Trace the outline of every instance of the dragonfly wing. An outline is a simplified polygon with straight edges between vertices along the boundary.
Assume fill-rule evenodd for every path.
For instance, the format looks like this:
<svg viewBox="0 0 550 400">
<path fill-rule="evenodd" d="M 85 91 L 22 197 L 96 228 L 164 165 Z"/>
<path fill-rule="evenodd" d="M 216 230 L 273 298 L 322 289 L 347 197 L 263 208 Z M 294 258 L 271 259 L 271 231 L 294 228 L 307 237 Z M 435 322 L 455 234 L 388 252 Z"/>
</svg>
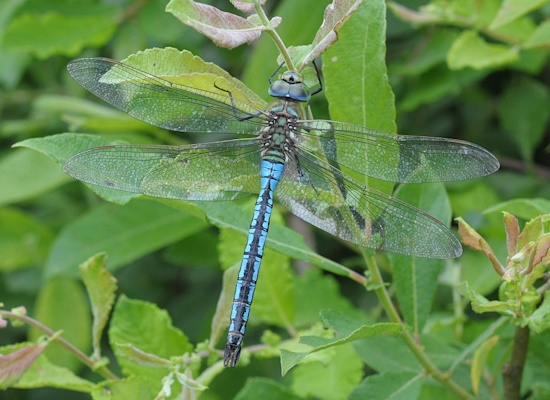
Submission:
<svg viewBox="0 0 550 400">
<path fill-rule="evenodd" d="M 64 171 L 75 178 L 87 183 L 156 197 L 189 200 L 231 200 L 259 192 L 259 147 L 257 139 L 242 139 L 178 147 L 174 146 L 149 146 L 137 145 L 103 146 L 86 150 L 69 158 L 63 165 Z"/>
<path fill-rule="evenodd" d="M 340 238 L 358 245 L 386 251 L 429 258 L 439 258 L 444 259 L 458 257 L 462 251 L 460 244 L 454 235 L 440 222 L 426 213 L 383 193 L 361 185 L 335 168 L 311 154 L 298 149 L 299 156 L 296 160 L 288 160 L 284 172 L 276 193 L 281 203 L 293 213 L 307 222 Z"/>
<path fill-rule="evenodd" d="M 399 135 L 373 130 L 356 125 L 333 121 L 315 120 L 301 122 L 302 134 L 300 135 L 301 145 L 307 148 L 313 145 L 335 163 L 372 177 L 388 181 L 404 183 L 413 183 L 466 180 L 490 174 L 499 169 L 499 161 L 487 150 L 473 143 L 447 138 Z"/>
<path fill-rule="evenodd" d="M 264 124 L 261 111 L 253 105 L 234 98 L 234 108 L 228 93 L 221 90 L 213 92 L 198 89 L 171 82 L 117 61 L 104 58 L 82 58 L 70 62 L 67 67 L 70 74 L 76 81 L 93 94 L 137 119 L 159 127 L 182 132 L 257 133 Z M 236 118 L 235 113 L 240 116 L 248 116 L 254 114 L 259 116 L 240 121 Z"/>
</svg>

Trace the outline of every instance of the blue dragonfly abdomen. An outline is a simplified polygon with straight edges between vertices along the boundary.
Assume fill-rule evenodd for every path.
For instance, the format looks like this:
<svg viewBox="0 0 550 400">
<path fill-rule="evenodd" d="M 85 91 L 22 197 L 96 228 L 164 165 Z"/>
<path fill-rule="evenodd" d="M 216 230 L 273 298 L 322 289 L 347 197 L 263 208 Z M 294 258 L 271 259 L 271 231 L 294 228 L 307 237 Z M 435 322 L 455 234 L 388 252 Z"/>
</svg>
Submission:
<svg viewBox="0 0 550 400">
<path fill-rule="evenodd" d="M 273 205 L 274 193 L 283 174 L 285 161 L 291 158 L 294 151 L 296 122 L 303 113 L 300 103 L 309 101 L 310 92 L 302 83 L 300 75 L 293 71 L 286 71 L 280 79 L 272 83 L 269 91 L 270 95 L 280 99 L 272 104 L 269 108 L 268 122 L 261 135 L 262 148 L 260 168 L 261 183 L 259 196 L 256 202 L 235 290 L 232 308 L 227 342 L 224 354 L 224 365 L 235 367 L 238 361 L 258 277 L 269 226 Z"/>
<path fill-rule="evenodd" d="M 261 163 L 260 171 L 261 181 L 260 193 L 256 202 L 252 219 L 236 285 L 231 313 L 229 331 L 224 356 L 224 365 L 234 367 L 238 361 L 253 298 L 258 278 L 270 221 L 273 205 L 274 192 L 283 172 L 284 164 L 263 159 Z"/>
</svg>

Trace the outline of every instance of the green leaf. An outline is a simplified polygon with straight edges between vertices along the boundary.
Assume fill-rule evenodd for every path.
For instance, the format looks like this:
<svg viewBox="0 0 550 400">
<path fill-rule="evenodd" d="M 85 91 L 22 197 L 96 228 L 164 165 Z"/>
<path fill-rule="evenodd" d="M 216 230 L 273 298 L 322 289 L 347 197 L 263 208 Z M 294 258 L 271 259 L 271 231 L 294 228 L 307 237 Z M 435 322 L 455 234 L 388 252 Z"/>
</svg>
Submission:
<svg viewBox="0 0 550 400">
<path fill-rule="evenodd" d="M 57 187 L 71 180 L 70 178 L 62 172 L 60 167 L 42 155 L 35 152 L 22 149 L 23 150 L 17 150 L 3 156 L 0 162 L 0 204 L 8 204 L 31 199 L 36 197 Z"/>
<path fill-rule="evenodd" d="M 368 1 L 363 3 L 342 28 L 340 32 L 340 40 L 328 49 L 324 61 L 323 69 L 325 80 L 325 89 L 331 116 L 334 120 L 344 121 L 354 123 L 371 128 L 391 132 L 396 132 L 395 117 L 394 96 L 388 82 L 385 60 L 385 7 L 383 1 Z M 342 79 L 345 75 L 355 79 Z"/>
<path fill-rule="evenodd" d="M 265 249 L 260 275 L 258 279 L 257 290 L 254 299 L 254 304 L 251 312 L 252 318 L 259 318 L 265 323 L 285 328 L 293 328 L 295 306 L 294 299 L 292 295 L 294 288 L 294 278 L 290 270 L 289 258 L 270 249 Z"/>
<path fill-rule="evenodd" d="M 173 208 L 151 200 L 136 200 L 124 206 L 117 206 L 110 204 L 102 204 L 66 226 L 57 237 L 52 247 L 46 266 L 46 275 L 64 274 L 75 275 L 80 262 L 99 252 L 106 252 L 110 257 L 109 267 L 112 271 L 125 265 L 134 260 L 193 234 L 205 228 L 206 224 L 197 218 L 189 216 Z"/>
<path fill-rule="evenodd" d="M 360 359 L 349 345 L 339 346 L 338 351 L 333 351 L 330 362 L 326 364 L 319 362 L 315 362 L 299 365 L 294 371 L 292 384 L 293 392 L 302 398 L 314 398 L 332 400 L 341 400 L 346 399 L 348 395 L 359 383 L 363 376 L 363 365 Z"/>
<path fill-rule="evenodd" d="M 482 180 L 478 180 L 477 182 L 469 182 L 465 185 L 459 183 L 457 185 L 460 189 L 449 193 L 453 212 L 456 215 L 463 216 L 476 211 L 480 213 L 484 212 L 487 208 L 500 201 L 500 197 L 497 193 L 495 189 Z"/>
<path fill-rule="evenodd" d="M 530 329 L 537 333 L 541 333 L 546 330 L 550 329 L 550 292 L 546 291 L 544 294 L 544 298 L 542 303 L 538 306 L 534 313 L 528 318 L 528 325 Z"/>
<path fill-rule="evenodd" d="M 354 343 L 354 348 L 362 359 L 364 363 L 373 369 L 378 372 L 403 372 L 418 373 L 423 371 L 422 367 L 418 361 L 410 351 L 401 338 L 389 336 L 376 336 Z"/>
<path fill-rule="evenodd" d="M 325 91 L 329 106 L 329 111 L 332 119 L 340 121 L 349 122 L 374 129 L 392 132 L 396 132 L 394 96 L 389 84 L 385 62 L 385 48 L 386 10 L 384 1 L 365 1 L 340 30 L 340 40 L 329 49 L 323 58 L 323 69 L 325 80 Z M 377 181 L 371 178 L 367 178 L 366 174 L 355 178 L 371 187 L 390 193 L 393 187 L 393 183 Z M 343 80 L 342 77 L 351 77 Z"/>
<path fill-rule="evenodd" d="M 530 400 L 545 400 L 549 398 L 550 396 L 550 384 L 546 382 L 538 382 L 533 384 L 531 388 L 532 392 L 532 395 L 530 396 Z"/>
<path fill-rule="evenodd" d="M 109 317 L 115 298 L 115 293 L 117 289 L 117 281 L 106 269 L 105 263 L 106 259 L 105 254 L 100 254 L 91 258 L 79 266 L 80 273 L 87 290 L 91 305 L 93 318 L 92 338 L 93 350 L 93 359 L 97 361 L 101 358 L 101 351 L 100 342 L 102 334 Z"/>
<path fill-rule="evenodd" d="M 496 312 L 506 315 L 517 310 L 518 306 L 515 302 L 490 301 L 483 296 L 477 293 L 469 286 L 468 282 L 462 282 L 458 287 L 459 292 L 465 297 L 468 298 L 471 302 L 472 309 L 477 313 Z"/>
<path fill-rule="evenodd" d="M 281 383 L 266 378 L 256 377 L 249 377 L 244 385 L 234 398 L 234 400 L 248 400 L 252 399 L 273 400 L 285 399 L 290 400 L 299 400 L 300 398 L 285 386 Z"/>
<path fill-rule="evenodd" d="M 546 86 L 532 79 L 524 78 L 513 82 L 506 88 L 501 103 L 499 115 L 502 125 L 518 146 L 523 159 L 529 163 L 533 163 L 534 152 L 540 142 L 544 137 L 548 121 L 550 117 L 550 96 Z M 524 100 L 529 98 L 529 102 Z"/>
<path fill-rule="evenodd" d="M 92 147 L 115 144 L 99 136 L 85 134 L 67 133 L 61 134 L 53 135 L 40 138 L 33 138 L 24 140 L 13 145 L 13 147 L 23 147 L 35 150 L 47 156 L 60 165 L 68 158 L 74 154 Z"/>
<path fill-rule="evenodd" d="M 496 17 L 490 25 L 489 29 L 493 30 L 509 23 L 533 11 L 547 3 L 549 0 L 504 0 Z"/>
<path fill-rule="evenodd" d="M 465 31 L 456 39 L 448 53 L 447 64 L 451 70 L 457 70 L 469 67 L 474 69 L 497 68 L 511 63 L 519 59 L 517 48 L 505 45 L 488 43 L 474 31 Z"/>
<path fill-rule="evenodd" d="M 117 348 L 119 351 L 118 356 L 138 365 L 151 368 L 170 368 L 172 364 L 169 360 L 150 353 L 145 352 L 136 347 L 131 344 L 119 344 Z"/>
<path fill-rule="evenodd" d="M 419 398 L 422 386 L 427 383 L 427 377 L 423 374 L 404 372 L 386 372 L 369 376 L 358 386 L 352 392 L 347 400 L 358 400 L 367 398 L 370 400 L 383 400 L 387 399 L 396 400 L 413 400 Z"/>
<path fill-rule="evenodd" d="M 406 321 L 417 333 L 421 332 L 430 312 L 438 283 L 437 278 L 444 264 L 443 260 L 426 259 L 394 254 L 390 254 L 393 266 L 393 274 L 397 297 Z M 451 218 L 450 204 L 444 186 L 440 184 L 425 184 L 423 185 L 402 185 L 395 191 L 395 197 L 430 214 L 447 225 Z"/>
<path fill-rule="evenodd" d="M 209 38 L 217 45 L 225 48 L 232 49 L 244 43 L 250 43 L 259 37 L 262 31 L 268 28 L 255 22 L 253 18 L 245 19 L 232 13 L 224 12 L 210 5 L 198 3 L 190 0 L 171 0 L 166 7 L 166 11 L 171 13 L 183 23 L 193 28 Z M 275 17 L 269 22 L 272 28 L 278 27 L 281 21 L 281 17 Z"/>
<path fill-rule="evenodd" d="M 135 400 L 148 400 L 152 399 L 150 387 L 144 379 L 136 376 L 131 376 L 131 377 L 115 381 L 109 381 L 99 386 L 95 387 L 92 393 L 92 400 L 126 400 L 130 399 Z"/>
<path fill-rule="evenodd" d="M 417 333 L 421 332 L 426 322 L 431 311 L 433 301 L 438 285 L 438 277 L 445 263 L 441 260 L 425 259 L 392 254 L 391 258 L 393 266 L 393 273 L 397 297 L 406 322 Z"/>
<path fill-rule="evenodd" d="M 499 203 L 485 210 L 483 214 L 487 214 L 505 211 L 518 217 L 528 220 L 535 218 L 541 214 L 545 214 L 550 213 L 550 201 L 542 198 L 524 199 L 519 198 Z"/>
<path fill-rule="evenodd" d="M 84 47 L 89 46 L 99 47 L 106 43 L 115 32 L 118 15 L 115 8 L 108 8 L 105 12 L 94 15 L 65 15 L 55 12 L 50 12 L 40 15 L 26 13 L 13 20 L 6 30 L 3 37 L 3 46 L 10 51 L 23 52 L 28 52 L 42 59 L 58 54 L 73 56 L 81 52 Z"/>
<path fill-rule="evenodd" d="M 0 208 L 0 253 L 2 256 L 0 259 L 0 270 L 7 271 L 23 268 L 31 266 L 35 266 L 43 261 L 47 255 L 50 246 L 53 239 L 53 233 L 44 225 L 27 214 L 17 209 L 4 208 Z"/>
<path fill-rule="evenodd" d="M 364 0 L 333 0 L 333 2 L 326 7 L 323 21 L 313 40 L 311 51 L 304 57 L 298 70 L 302 70 L 307 64 L 320 56 L 334 43 L 338 40 L 338 31 L 358 8 L 362 4 Z M 292 60 L 297 64 L 299 60 Z"/>
<path fill-rule="evenodd" d="M 462 296 L 463 296 L 472 302 L 475 302 L 481 304 L 486 304 L 490 301 L 488 299 L 474 291 L 470 286 L 468 282 L 462 282 L 458 287 L 459 290 Z"/>
<path fill-rule="evenodd" d="M 12 387 L 22 389 L 26 389 L 46 387 L 61 388 L 66 390 L 70 390 L 82 392 L 89 392 L 95 387 L 93 383 L 79 377 L 67 369 L 56 365 L 50 362 L 44 354 L 36 358 L 33 362 L 19 379 Z M 18 344 L 7 346 L 0 348 L 0 354 L 9 354 L 31 345 L 28 343 L 18 343 Z M 3 384 L 8 382 L 4 380 L 3 371 L 0 367 L 0 387 L 4 387 Z"/>
<path fill-rule="evenodd" d="M 217 246 L 218 242 L 218 233 L 212 229 L 206 229 L 182 240 L 168 247 L 162 254 L 164 260 L 172 264 L 179 265 L 183 265 L 194 268 L 201 268 L 219 269 L 218 254 Z"/>
<path fill-rule="evenodd" d="M 541 23 L 524 44 L 524 48 L 532 48 L 550 46 L 550 21 L 546 21 Z"/>
<path fill-rule="evenodd" d="M 236 264 L 225 270 L 223 276 L 223 282 L 215 313 L 212 322 L 211 327 L 210 342 L 212 346 L 216 345 L 226 330 L 229 325 L 229 318 L 232 305 L 233 296 L 238 275 L 240 264 Z"/>
<path fill-rule="evenodd" d="M 532 242 L 536 242 L 542 232 L 548 232 L 550 227 L 549 214 L 545 214 L 543 215 L 539 215 L 532 219 L 527 222 L 518 238 L 518 248 L 521 249 L 525 246 Z"/>
<path fill-rule="evenodd" d="M 348 315 L 358 318 L 364 318 L 364 313 L 353 306 L 351 302 L 344 296 L 340 292 L 340 288 L 337 281 L 333 275 L 323 274 L 317 269 L 309 269 L 303 274 L 294 278 L 294 287 L 293 294 L 296 310 L 294 322 L 297 327 L 306 327 L 316 323 L 319 319 L 319 314 L 321 310 L 326 309 L 342 312 Z"/>
<path fill-rule="evenodd" d="M 472 69 L 464 69 L 456 71 L 450 71 L 446 64 L 441 64 L 424 73 L 412 82 L 410 87 L 405 96 L 398 104 L 399 111 L 412 111 L 425 104 L 432 104 L 439 100 L 460 94 L 464 88 L 474 84 L 479 81 L 490 72 L 486 70 L 477 71 Z"/>
<path fill-rule="evenodd" d="M 472 386 L 475 394 L 479 396 L 479 384 L 483 375 L 487 360 L 491 351 L 500 338 L 497 336 L 493 336 L 482 343 L 479 347 L 475 352 L 472 360 L 471 375 Z"/>
<path fill-rule="evenodd" d="M 84 353 L 88 353 L 92 347 L 91 328 L 92 323 L 87 299 L 82 285 L 77 280 L 62 276 L 57 276 L 49 279 L 42 285 L 36 301 L 34 318 L 54 331 L 63 330 L 63 338 L 72 344 Z M 75 371 L 81 366 L 81 361 L 59 344 L 53 341 L 46 350 L 45 355 L 54 363 Z M 36 328 L 31 328 L 29 336 L 33 341 L 44 333 Z"/>
<path fill-rule="evenodd" d="M 214 63 L 206 62 L 199 57 L 194 55 L 187 50 L 180 51 L 174 48 L 154 48 L 141 51 L 126 58 L 122 62 L 172 82 L 210 91 L 215 90 L 215 85 L 219 87 L 229 87 L 234 98 L 243 99 L 261 109 L 265 108 L 268 105 L 259 96 L 240 81 Z"/>
<path fill-rule="evenodd" d="M 484 329 L 474 340 L 465 347 L 462 350 L 457 356 L 455 356 L 452 364 L 449 368 L 449 370 L 456 370 L 457 367 L 465 361 L 468 356 L 472 353 L 487 340 L 492 336 L 496 334 L 497 330 L 503 326 L 504 324 L 508 322 L 506 318 L 502 317 L 494 321 L 490 326 L 486 327 L 485 323 L 482 324 Z"/>
<path fill-rule="evenodd" d="M 501 276 L 495 272 L 489 260 L 480 252 L 469 251 L 465 251 L 460 259 L 460 276 L 459 281 L 468 281 L 473 290 L 483 296 L 489 296 L 499 287 L 502 282 Z M 453 286 L 457 283 L 454 282 L 449 285 Z"/>
<path fill-rule="evenodd" d="M 84 134 L 64 133 L 45 137 L 28 139 L 15 144 L 14 147 L 26 147 L 40 152 L 46 155 L 55 161 L 60 165 L 71 156 L 81 151 L 94 147 L 115 144 L 120 144 L 120 142 L 111 142 L 98 136 Z M 105 199 L 118 204 L 125 204 L 131 199 L 139 196 L 138 194 L 120 191 L 93 185 L 87 185 L 100 196 Z M 57 167 L 55 169 L 57 173 L 64 177 L 63 182 L 71 178 L 61 172 L 61 168 Z"/>
<path fill-rule="evenodd" d="M 399 324 L 389 323 L 382 323 L 371 325 L 365 325 L 362 320 L 355 320 L 341 313 L 332 311 L 325 311 L 321 314 L 324 324 L 334 330 L 337 334 L 337 338 L 327 338 L 316 336 L 304 336 L 300 338 L 300 343 L 304 344 L 311 347 L 309 350 L 298 353 L 283 349 L 281 351 L 281 359 L 282 373 L 284 375 L 293 367 L 305 357 L 312 353 L 373 336 L 386 335 L 399 335 L 403 327 Z"/>
<path fill-rule="evenodd" d="M 441 64 L 445 63 L 448 51 L 454 41 L 458 37 L 458 33 L 454 30 L 446 29 L 438 29 L 426 38 L 426 42 L 423 46 L 421 52 L 411 54 L 411 58 L 404 66 L 400 61 L 395 67 L 400 74 L 416 76 L 420 75 Z"/>
<path fill-rule="evenodd" d="M 132 17 L 132 23 L 124 25 L 119 33 L 117 42 L 118 48 L 115 48 L 115 58 L 120 59 L 152 42 L 161 44 L 176 43 L 180 39 L 185 38 L 185 48 L 190 49 L 196 49 L 203 37 L 199 34 L 194 34 L 171 14 L 166 12 L 167 1 L 156 0 L 145 3 L 139 10 L 138 24 L 134 23 L 137 18 Z"/>
<path fill-rule="evenodd" d="M 183 332 L 172 326 L 172 322 L 167 312 L 160 309 L 154 304 L 143 301 L 130 299 L 123 295 L 118 300 L 114 310 L 109 330 L 109 341 L 125 376 L 134 375 L 142 378 L 150 385 L 151 393 L 156 395 L 162 386 L 161 379 L 170 371 L 165 368 L 150 368 L 135 363 L 133 357 L 128 359 L 127 345 L 129 344 L 143 352 L 152 354 L 165 359 L 181 355 L 193 349 Z"/>
</svg>

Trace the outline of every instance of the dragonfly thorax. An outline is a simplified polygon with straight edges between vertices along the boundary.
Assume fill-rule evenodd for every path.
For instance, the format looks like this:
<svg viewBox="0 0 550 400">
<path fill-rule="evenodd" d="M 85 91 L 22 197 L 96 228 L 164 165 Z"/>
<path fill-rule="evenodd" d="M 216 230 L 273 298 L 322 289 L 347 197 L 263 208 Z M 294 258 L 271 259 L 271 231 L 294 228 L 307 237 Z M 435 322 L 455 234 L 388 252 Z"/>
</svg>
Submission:
<svg viewBox="0 0 550 400">
<path fill-rule="evenodd" d="M 310 91 L 303 81 L 301 74 L 295 71 L 287 71 L 282 74 L 279 79 L 272 83 L 269 89 L 269 94 L 274 97 L 281 98 L 287 98 L 301 102 L 308 102 L 311 96 Z"/>
<path fill-rule="evenodd" d="M 278 101 L 271 105 L 268 118 L 267 125 L 263 131 L 261 138 L 262 148 L 262 158 L 284 163 L 293 152 L 296 144 L 296 130 L 297 122 L 301 113 L 300 109 L 297 110 L 292 107 L 292 102 L 288 101 Z"/>
</svg>

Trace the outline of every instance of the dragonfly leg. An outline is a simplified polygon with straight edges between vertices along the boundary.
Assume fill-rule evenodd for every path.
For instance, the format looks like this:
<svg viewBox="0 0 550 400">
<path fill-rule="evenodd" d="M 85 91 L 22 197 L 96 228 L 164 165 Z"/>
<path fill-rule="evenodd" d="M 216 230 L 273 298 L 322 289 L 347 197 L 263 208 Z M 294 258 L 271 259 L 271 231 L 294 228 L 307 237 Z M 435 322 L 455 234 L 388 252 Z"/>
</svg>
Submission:
<svg viewBox="0 0 550 400">
<path fill-rule="evenodd" d="M 316 63 L 315 64 L 315 60 L 313 60 L 312 63 L 314 66 L 319 84 L 319 88 L 312 92 L 311 92 L 310 96 L 317 94 L 323 90 L 322 82 L 320 77 L 320 73 Z M 306 119 L 310 119 L 309 110 L 309 99 L 305 107 L 306 117 Z"/>
<path fill-rule="evenodd" d="M 272 74 L 269 78 L 269 83 L 272 84 L 273 84 L 273 79 L 274 75 L 278 72 L 285 63 L 286 62 L 282 62 Z"/>
<path fill-rule="evenodd" d="M 315 60 L 313 60 L 312 63 L 314 66 L 319 84 L 319 88 L 312 92 L 311 91 L 311 96 L 317 94 L 323 90 L 323 88 L 319 70 L 315 62 Z"/>
<path fill-rule="evenodd" d="M 230 99 L 232 106 L 233 111 L 235 118 L 239 121 L 243 121 L 248 120 L 252 118 L 260 116 L 264 112 L 260 111 L 259 111 L 255 113 L 249 114 L 243 116 L 239 116 L 237 112 L 237 108 L 234 101 L 231 91 L 227 89 L 220 88 L 214 81 L 214 85 L 217 89 L 227 93 Z"/>
</svg>

